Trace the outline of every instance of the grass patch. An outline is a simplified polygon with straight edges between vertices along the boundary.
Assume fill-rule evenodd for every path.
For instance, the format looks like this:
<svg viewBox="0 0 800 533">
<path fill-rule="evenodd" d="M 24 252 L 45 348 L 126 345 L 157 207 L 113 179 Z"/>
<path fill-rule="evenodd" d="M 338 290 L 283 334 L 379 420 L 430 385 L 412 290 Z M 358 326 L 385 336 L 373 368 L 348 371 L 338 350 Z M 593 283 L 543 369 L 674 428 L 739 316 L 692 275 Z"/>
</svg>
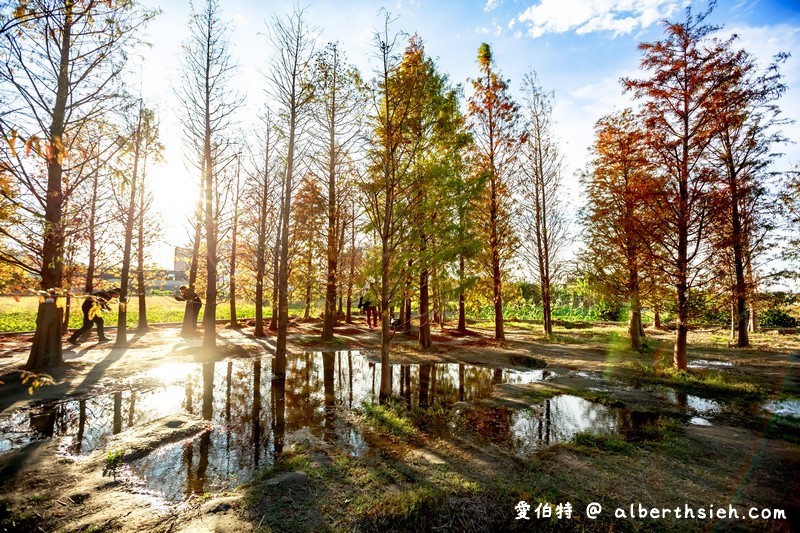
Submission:
<svg viewBox="0 0 800 533">
<path fill-rule="evenodd" d="M 766 427 L 764 431 L 765 437 L 783 440 L 797 444 L 800 444 L 800 419 L 795 417 L 777 414 L 773 414 L 769 419 Z"/>
<path fill-rule="evenodd" d="M 256 481 L 262 481 L 273 477 L 282 473 L 294 471 L 304 471 L 309 472 L 312 468 L 308 457 L 302 452 L 297 453 L 285 452 L 278 457 L 273 466 L 262 469 L 256 474 Z"/>
<path fill-rule="evenodd" d="M 49 500 L 51 496 L 44 494 L 36 494 L 28 498 L 28 503 L 32 505 L 38 505 L 43 503 Z"/>
<path fill-rule="evenodd" d="M 538 404 L 566 392 L 563 390 L 550 387 L 546 385 L 535 384 L 534 388 L 525 392 L 525 397 L 533 403 Z"/>
<path fill-rule="evenodd" d="M 571 393 L 593 403 L 597 403 L 608 407 L 617 408 L 625 407 L 625 404 L 619 400 L 606 393 L 597 391 L 592 391 L 584 389 L 574 389 Z"/>
<path fill-rule="evenodd" d="M 411 438 L 418 435 L 418 431 L 414 426 L 411 420 L 402 415 L 402 407 L 395 403 L 389 402 L 383 405 L 366 402 L 364 404 L 364 411 L 367 417 L 374 425 L 392 435 L 405 438 Z"/>
<path fill-rule="evenodd" d="M 665 444 L 675 441 L 682 432 L 682 428 L 679 422 L 673 418 L 655 416 L 651 418 L 651 413 L 631 413 L 631 421 L 638 420 L 638 423 L 633 423 L 620 434 L 598 434 L 586 431 L 578 433 L 574 436 L 570 445 L 576 450 L 584 452 L 595 452 L 599 451 L 611 453 L 630 454 L 637 448 L 657 448 Z"/>
<path fill-rule="evenodd" d="M 362 520 L 372 527 L 382 531 L 393 529 L 424 531 L 430 527 L 430 517 L 439 515 L 447 509 L 447 494 L 437 486 L 425 483 L 395 492 L 386 492 L 373 499 L 369 508 L 364 509 Z"/>
<path fill-rule="evenodd" d="M 572 395 L 593 403 L 597 403 L 612 408 L 620 408 L 625 406 L 625 404 L 607 393 L 580 388 L 566 387 L 552 387 L 545 384 L 537 384 L 525 392 L 525 397 L 533 403 L 538 404 L 559 395 Z"/>
<path fill-rule="evenodd" d="M 32 296 L 21 297 L 17 300 L 9 296 L 0 296 L 0 331 L 18 332 L 35 330 L 38 305 L 38 297 Z M 169 296 L 153 295 L 145 298 L 148 322 L 152 324 L 159 323 L 182 323 L 185 308 L 185 304 Z M 83 321 L 81 307 L 83 297 L 71 298 L 70 308 L 69 329 L 81 327 Z M 139 310 L 139 304 L 138 297 L 133 296 L 129 301 L 127 311 L 127 322 L 129 327 L 134 327 L 138 324 Z M 237 301 L 237 319 L 251 318 L 255 316 L 255 303 L 243 301 Z M 118 311 L 116 305 L 112 304 L 112 310 L 102 314 L 106 326 L 118 326 Z M 230 319 L 230 306 L 223 303 L 217 306 L 216 318 L 220 320 Z M 201 321 L 205 309 L 204 305 L 199 316 Z"/>
<path fill-rule="evenodd" d="M 638 380 L 647 383 L 671 386 L 679 390 L 689 392 L 703 392 L 718 395 L 743 395 L 755 400 L 763 400 L 768 396 L 769 392 L 753 382 L 744 380 L 742 376 L 735 376 L 723 371 L 712 369 L 696 369 L 678 370 L 670 365 L 658 365 L 652 366 L 636 361 L 625 361 L 620 364 L 635 373 Z"/>
<path fill-rule="evenodd" d="M 629 454 L 634 449 L 633 445 L 618 435 L 600 435 L 589 432 L 580 432 L 574 436 L 572 440 L 577 450 L 586 452 L 591 451 L 602 451 L 614 453 Z"/>
<path fill-rule="evenodd" d="M 654 418 L 652 421 L 641 424 L 625 437 L 627 441 L 639 443 L 648 446 L 655 446 L 675 441 L 678 436 L 683 433 L 683 427 L 677 419 L 664 416 Z"/>
</svg>

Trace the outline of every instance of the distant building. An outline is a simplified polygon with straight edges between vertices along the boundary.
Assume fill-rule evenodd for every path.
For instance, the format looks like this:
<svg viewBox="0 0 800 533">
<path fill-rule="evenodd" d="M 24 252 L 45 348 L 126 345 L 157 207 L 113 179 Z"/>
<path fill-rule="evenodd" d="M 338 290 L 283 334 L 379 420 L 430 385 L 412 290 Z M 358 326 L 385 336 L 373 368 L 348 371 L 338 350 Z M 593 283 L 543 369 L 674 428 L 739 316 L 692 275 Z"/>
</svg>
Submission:
<svg viewBox="0 0 800 533">
<path fill-rule="evenodd" d="M 192 248 L 178 247 L 176 246 L 174 249 L 174 260 L 173 271 L 180 271 L 187 272 L 190 268 L 192 257 Z"/>
</svg>

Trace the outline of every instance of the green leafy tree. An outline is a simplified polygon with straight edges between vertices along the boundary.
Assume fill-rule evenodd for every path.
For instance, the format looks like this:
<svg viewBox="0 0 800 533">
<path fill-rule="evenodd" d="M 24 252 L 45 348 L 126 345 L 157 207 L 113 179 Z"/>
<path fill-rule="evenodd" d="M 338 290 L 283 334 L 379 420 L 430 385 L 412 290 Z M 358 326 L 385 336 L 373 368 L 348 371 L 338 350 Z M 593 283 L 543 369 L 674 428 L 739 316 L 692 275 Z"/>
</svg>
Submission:
<svg viewBox="0 0 800 533">
<path fill-rule="evenodd" d="M 420 316 L 419 345 L 424 348 L 431 347 L 431 274 L 438 270 L 443 271 L 443 266 L 455 253 L 457 230 L 453 215 L 454 206 L 453 201 L 461 191 L 463 171 L 462 154 L 470 139 L 464 128 L 464 119 L 459 111 L 457 91 L 449 86 L 447 78 L 438 72 L 432 59 L 426 55 L 420 37 L 412 36 L 406 49 L 397 75 L 399 83 L 408 88 L 409 115 L 401 134 L 406 144 L 411 147 L 405 154 L 412 159 L 408 163 L 408 178 L 412 194 L 408 201 L 408 226 L 411 234 L 405 248 L 410 258 L 402 261 L 406 266 L 406 276 L 416 272 L 419 283 L 419 308 Z"/>
<path fill-rule="evenodd" d="M 368 121 L 370 132 L 368 151 L 368 166 L 361 183 L 370 228 L 375 232 L 380 243 L 379 257 L 377 261 L 379 277 L 374 285 L 378 293 L 378 304 L 381 316 L 381 382 L 379 398 L 383 402 L 391 395 L 392 379 L 390 360 L 390 305 L 397 288 L 399 259 L 397 251 L 408 236 L 403 223 L 407 219 L 408 205 L 408 164 L 415 159 L 410 152 L 414 147 L 406 143 L 403 134 L 412 113 L 412 106 L 409 99 L 413 87 L 403 83 L 399 73 L 401 61 L 396 52 L 398 35 L 390 36 L 389 28 L 391 20 L 387 12 L 383 30 L 375 34 L 375 44 L 379 61 L 375 79 L 370 83 L 371 97 Z"/>
</svg>

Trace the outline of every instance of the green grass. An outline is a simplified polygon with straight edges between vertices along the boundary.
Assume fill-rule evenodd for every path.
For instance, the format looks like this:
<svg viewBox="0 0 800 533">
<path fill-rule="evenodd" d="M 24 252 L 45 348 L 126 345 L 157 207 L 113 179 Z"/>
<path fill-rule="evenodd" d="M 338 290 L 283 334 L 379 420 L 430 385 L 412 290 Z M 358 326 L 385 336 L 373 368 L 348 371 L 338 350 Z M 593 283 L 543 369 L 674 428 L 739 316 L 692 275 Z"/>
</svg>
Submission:
<svg viewBox="0 0 800 533">
<path fill-rule="evenodd" d="M 392 403 L 382 405 L 366 402 L 364 404 L 364 410 L 367 417 L 374 425 L 386 432 L 399 437 L 410 438 L 414 437 L 418 435 L 418 431 L 414 426 L 411 420 L 402 414 L 402 408 Z"/>
<path fill-rule="evenodd" d="M 628 454 L 632 452 L 634 446 L 618 435 L 599 435 L 589 432 L 582 432 L 577 434 L 573 438 L 573 442 L 577 450 L 584 451 L 604 451 L 614 453 Z"/>
<path fill-rule="evenodd" d="M 525 396 L 531 403 L 538 404 L 554 397 L 565 393 L 566 391 L 560 388 L 558 389 L 550 387 L 544 384 L 536 383 L 533 388 L 525 392 Z"/>
<path fill-rule="evenodd" d="M 364 509 L 362 520 L 374 528 L 382 531 L 390 529 L 413 530 L 423 530 L 428 524 L 429 518 L 444 512 L 447 508 L 447 493 L 436 485 L 424 482 L 399 491 L 384 492 L 372 501 L 370 506 Z"/>
<path fill-rule="evenodd" d="M 710 369 L 696 369 L 678 370 L 668 365 L 648 365 L 638 361 L 627 361 L 619 364 L 635 372 L 637 378 L 646 383 L 665 385 L 687 392 L 704 392 L 716 395 L 741 395 L 760 400 L 764 399 L 771 393 L 752 381 L 748 381 L 744 376 L 733 375 L 720 370 Z"/>
<path fill-rule="evenodd" d="M 35 330 L 38 298 L 33 296 L 23 297 L 17 300 L 8 296 L 0 296 L 0 331 L 18 332 Z M 185 304 L 167 296 L 147 296 L 146 301 L 148 323 L 180 323 L 183 319 Z M 79 328 L 83 323 L 81 307 L 83 299 L 78 298 L 71 301 L 69 327 L 71 329 Z M 139 310 L 138 298 L 134 297 L 128 304 L 127 313 L 127 323 L 130 328 L 138 326 Z M 244 301 L 237 301 L 237 319 L 247 319 L 255 316 L 255 307 L 253 303 Z M 118 308 L 116 304 L 111 304 L 112 309 L 103 313 L 103 318 L 106 325 L 115 327 L 118 323 Z M 216 316 L 218 320 L 230 320 L 230 306 L 228 301 L 217 303 Z M 302 314 L 303 308 L 298 305 L 290 306 L 290 313 L 297 315 Z M 201 321 L 206 309 L 204 304 L 199 317 Z"/>
<path fill-rule="evenodd" d="M 116 481 L 116 476 L 117 470 L 121 464 L 124 457 L 124 450 L 120 449 L 115 450 L 110 450 L 106 453 L 105 462 L 105 466 L 103 472 L 103 476 L 106 476 L 110 474 L 113 476 Z"/>
<path fill-rule="evenodd" d="M 790 416 L 775 414 L 770 416 L 766 427 L 764 431 L 766 437 L 785 440 L 796 444 L 800 444 L 800 419 Z"/>
</svg>

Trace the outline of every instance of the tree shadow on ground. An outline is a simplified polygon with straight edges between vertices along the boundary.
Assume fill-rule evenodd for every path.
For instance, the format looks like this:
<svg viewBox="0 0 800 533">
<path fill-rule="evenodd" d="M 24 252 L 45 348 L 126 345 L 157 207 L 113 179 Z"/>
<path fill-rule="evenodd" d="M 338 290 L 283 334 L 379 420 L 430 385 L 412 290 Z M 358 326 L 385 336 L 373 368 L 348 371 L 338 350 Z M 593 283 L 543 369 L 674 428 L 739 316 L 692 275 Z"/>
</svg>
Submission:
<svg viewBox="0 0 800 533">
<path fill-rule="evenodd" d="M 112 346 L 107 356 L 93 366 L 91 370 L 87 373 L 82 382 L 71 390 L 68 394 L 79 394 L 87 392 L 93 387 L 98 384 L 107 370 L 124 356 L 132 344 L 144 336 L 142 333 L 136 333 L 128 342 L 126 346 L 118 347 Z"/>
</svg>

